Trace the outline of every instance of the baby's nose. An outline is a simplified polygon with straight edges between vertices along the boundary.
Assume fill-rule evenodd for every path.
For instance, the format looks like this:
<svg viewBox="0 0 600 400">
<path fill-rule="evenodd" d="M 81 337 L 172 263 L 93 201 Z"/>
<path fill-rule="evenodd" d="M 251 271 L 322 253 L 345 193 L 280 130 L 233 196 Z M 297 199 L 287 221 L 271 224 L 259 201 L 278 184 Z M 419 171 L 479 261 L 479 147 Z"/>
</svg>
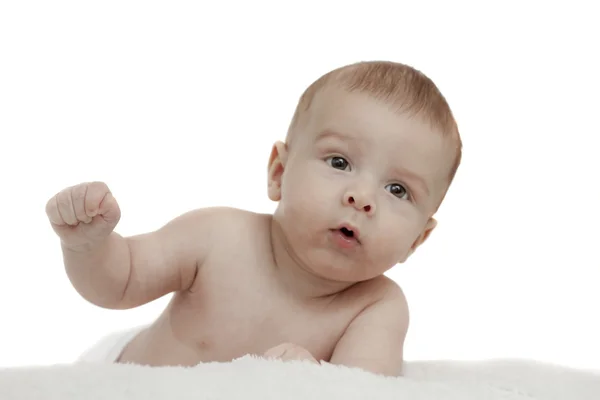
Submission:
<svg viewBox="0 0 600 400">
<path fill-rule="evenodd" d="M 373 214 L 375 210 L 375 203 L 372 198 L 364 193 L 363 194 L 356 192 L 350 192 L 345 195 L 345 202 L 344 200 L 345 205 L 352 206 L 358 210 L 363 211 L 369 214 Z"/>
</svg>

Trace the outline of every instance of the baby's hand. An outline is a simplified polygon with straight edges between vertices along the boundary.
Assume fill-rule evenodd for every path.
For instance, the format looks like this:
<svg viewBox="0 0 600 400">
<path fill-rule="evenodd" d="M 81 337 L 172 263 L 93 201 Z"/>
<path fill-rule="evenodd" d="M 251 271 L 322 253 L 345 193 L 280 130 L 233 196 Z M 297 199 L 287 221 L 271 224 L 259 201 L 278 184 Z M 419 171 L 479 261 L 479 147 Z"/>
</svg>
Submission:
<svg viewBox="0 0 600 400">
<path fill-rule="evenodd" d="M 63 189 L 49 200 L 46 205 L 46 212 L 53 228 L 60 238 L 62 243 L 69 248 L 75 248 L 88 245 L 99 241 L 109 236 L 117 224 L 120 218 L 120 209 L 106 184 L 99 182 L 84 183 Z"/>
<path fill-rule="evenodd" d="M 319 363 L 312 355 L 309 351 L 298 345 L 290 343 L 284 343 L 267 350 L 263 355 L 268 358 L 273 358 L 280 359 L 285 361 L 296 360 L 307 360 L 319 364 Z"/>
</svg>

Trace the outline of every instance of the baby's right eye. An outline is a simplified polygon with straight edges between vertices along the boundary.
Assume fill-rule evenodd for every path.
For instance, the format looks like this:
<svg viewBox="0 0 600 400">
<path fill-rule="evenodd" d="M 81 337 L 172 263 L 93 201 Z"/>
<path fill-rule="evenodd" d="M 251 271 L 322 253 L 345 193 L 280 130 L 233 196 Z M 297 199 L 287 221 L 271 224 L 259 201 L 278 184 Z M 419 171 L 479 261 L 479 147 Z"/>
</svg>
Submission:
<svg viewBox="0 0 600 400">
<path fill-rule="evenodd" d="M 342 170 L 347 170 L 345 169 L 349 167 L 349 165 L 348 161 L 341 157 L 337 156 L 335 156 L 327 158 L 328 165 L 329 164 L 334 168 Z"/>
</svg>

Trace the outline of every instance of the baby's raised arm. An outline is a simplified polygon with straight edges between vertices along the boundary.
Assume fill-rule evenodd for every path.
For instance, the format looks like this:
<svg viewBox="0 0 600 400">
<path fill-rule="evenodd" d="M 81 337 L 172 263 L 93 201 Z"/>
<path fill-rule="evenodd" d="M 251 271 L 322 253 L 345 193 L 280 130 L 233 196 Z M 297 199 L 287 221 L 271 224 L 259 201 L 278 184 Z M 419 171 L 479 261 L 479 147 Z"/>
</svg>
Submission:
<svg viewBox="0 0 600 400">
<path fill-rule="evenodd" d="M 211 228 L 216 218 L 211 209 L 191 211 L 174 219 L 156 231 L 129 237 L 124 237 L 113 231 L 120 219 L 120 210 L 107 185 L 101 182 L 91 182 L 66 188 L 51 198 L 46 204 L 46 212 L 53 228 L 60 238 L 65 268 L 71 282 L 80 295 L 92 303 L 104 308 L 119 309 L 132 308 L 149 302 L 171 292 L 184 290 L 191 287 L 199 267 L 210 248 Z"/>
</svg>

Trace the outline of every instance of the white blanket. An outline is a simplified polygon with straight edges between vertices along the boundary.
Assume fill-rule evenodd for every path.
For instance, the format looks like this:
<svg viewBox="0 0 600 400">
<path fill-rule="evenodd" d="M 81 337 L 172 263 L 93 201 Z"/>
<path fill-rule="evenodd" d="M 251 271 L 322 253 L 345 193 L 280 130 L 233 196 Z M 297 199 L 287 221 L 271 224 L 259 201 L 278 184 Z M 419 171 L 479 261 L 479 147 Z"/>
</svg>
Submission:
<svg viewBox="0 0 600 400">
<path fill-rule="evenodd" d="M 217 399 L 345 399 L 476 400 L 522 400 L 527 399 L 560 400 L 600 400 L 600 374 L 527 361 L 503 360 L 480 362 L 436 361 L 408 362 L 405 368 L 405 376 L 401 378 L 386 378 L 354 369 L 330 365 L 319 366 L 307 363 L 273 361 L 246 356 L 228 363 L 206 363 L 192 368 L 174 367 L 148 367 L 129 365 L 89 363 L 36 367 L 0 369 L 0 400 L 24 399 L 65 400 L 73 399 L 150 400 L 169 399 L 194 400 Z"/>
</svg>

